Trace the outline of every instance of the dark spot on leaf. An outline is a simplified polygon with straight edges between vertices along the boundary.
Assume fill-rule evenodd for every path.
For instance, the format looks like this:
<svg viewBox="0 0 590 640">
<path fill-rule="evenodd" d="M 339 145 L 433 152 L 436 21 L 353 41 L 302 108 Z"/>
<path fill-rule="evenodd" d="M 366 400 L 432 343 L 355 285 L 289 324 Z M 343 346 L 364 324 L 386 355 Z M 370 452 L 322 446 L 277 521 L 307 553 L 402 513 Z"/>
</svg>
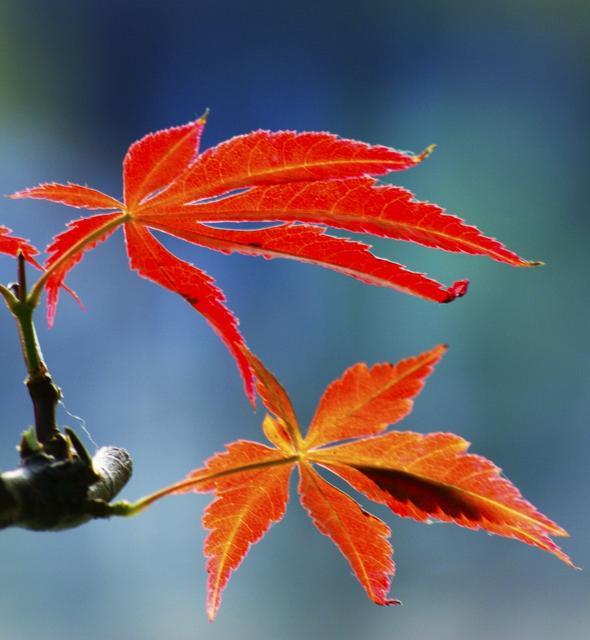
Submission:
<svg viewBox="0 0 590 640">
<path fill-rule="evenodd" d="M 409 503 L 428 513 L 435 513 L 439 509 L 447 515 L 457 519 L 463 516 L 469 520 L 476 522 L 484 518 L 494 521 L 495 517 L 492 510 L 487 510 L 484 505 L 471 501 L 469 495 L 443 483 L 418 477 L 406 471 L 378 469 L 360 465 L 355 465 L 356 469 L 372 480 L 381 489 L 401 503 Z"/>
</svg>

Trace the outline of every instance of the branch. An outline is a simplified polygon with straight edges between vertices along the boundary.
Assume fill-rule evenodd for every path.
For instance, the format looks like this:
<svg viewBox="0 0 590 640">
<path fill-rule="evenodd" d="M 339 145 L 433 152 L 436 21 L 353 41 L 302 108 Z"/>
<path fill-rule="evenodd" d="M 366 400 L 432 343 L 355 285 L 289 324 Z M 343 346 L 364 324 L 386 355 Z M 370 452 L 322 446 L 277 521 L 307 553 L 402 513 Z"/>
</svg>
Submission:
<svg viewBox="0 0 590 640">
<path fill-rule="evenodd" d="M 26 384 L 33 404 L 35 419 L 36 438 L 45 447 L 46 453 L 62 458 L 66 457 L 67 446 L 64 436 L 60 432 L 57 425 L 55 413 L 57 404 L 61 396 L 60 389 L 53 382 L 44 360 L 38 340 L 33 319 L 36 303 L 31 302 L 27 293 L 25 262 L 24 255 L 20 251 L 17 258 L 18 283 L 12 287 L 13 300 L 7 299 L 7 304 L 16 321 L 23 355 L 28 374 Z"/>
<path fill-rule="evenodd" d="M 0 529 L 12 526 L 36 530 L 59 530 L 76 527 L 95 518 L 109 517 L 109 502 L 118 494 L 132 475 L 132 461 L 126 450 L 115 447 L 101 447 L 91 459 L 73 431 L 66 429 L 67 437 L 70 445 L 69 456 L 65 461 L 46 454 L 41 446 L 31 451 L 31 432 L 25 434 L 21 448 L 22 463 L 17 469 L 0 474 Z"/>
</svg>

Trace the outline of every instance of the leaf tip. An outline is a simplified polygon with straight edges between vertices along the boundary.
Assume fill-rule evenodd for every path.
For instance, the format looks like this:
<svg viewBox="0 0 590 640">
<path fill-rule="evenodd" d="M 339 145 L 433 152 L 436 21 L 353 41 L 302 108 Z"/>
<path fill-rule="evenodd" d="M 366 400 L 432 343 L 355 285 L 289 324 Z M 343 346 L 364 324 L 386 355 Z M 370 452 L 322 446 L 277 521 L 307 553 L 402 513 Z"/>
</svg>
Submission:
<svg viewBox="0 0 590 640">
<path fill-rule="evenodd" d="M 582 571 L 583 569 L 575 564 L 569 556 L 558 547 L 552 552 L 556 557 L 563 562 L 569 567 L 577 571 Z"/>
<path fill-rule="evenodd" d="M 568 566 L 576 571 L 583 571 L 583 568 L 574 564 L 574 563 L 568 556 L 567 559 L 565 562 Z"/>
<path fill-rule="evenodd" d="M 400 606 L 403 604 L 400 600 L 396 599 L 386 599 L 382 604 L 382 606 Z"/>
<path fill-rule="evenodd" d="M 447 291 L 447 297 L 441 302 L 446 303 L 451 302 L 456 299 L 462 297 L 467 293 L 469 286 L 469 280 L 465 279 L 455 282 Z"/>
<path fill-rule="evenodd" d="M 524 266 L 527 267 L 534 267 L 543 266 L 546 264 L 542 261 L 525 261 Z"/>
<path fill-rule="evenodd" d="M 210 593 L 207 599 L 206 611 L 207 617 L 210 623 L 213 623 L 218 613 L 221 602 L 221 594 L 218 592 L 214 593 Z"/>
<path fill-rule="evenodd" d="M 431 350 L 424 353 L 423 356 L 426 356 L 430 366 L 436 365 L 446 354 L 449 348 L 449 345 L 445 343 L 441 343 L 432 348 Z"/>
<path fill-rule="evenodd" d="M 204 125 L 207 123 L 209 115 L 210 115 L 210 109 L 208 106 L 204 111 L 202 115 L 197 119 L 196 123 L 199 125 Z"/>
<path fill-rule="evenodd" d="M 419 155 L 415 156 L 415 160 L 414 158 L 416 164 L 420 163 L 427 158 L 433 153 L 437 146 L 436 144 L 431 144 L 423 150 Z"/>
</svg>

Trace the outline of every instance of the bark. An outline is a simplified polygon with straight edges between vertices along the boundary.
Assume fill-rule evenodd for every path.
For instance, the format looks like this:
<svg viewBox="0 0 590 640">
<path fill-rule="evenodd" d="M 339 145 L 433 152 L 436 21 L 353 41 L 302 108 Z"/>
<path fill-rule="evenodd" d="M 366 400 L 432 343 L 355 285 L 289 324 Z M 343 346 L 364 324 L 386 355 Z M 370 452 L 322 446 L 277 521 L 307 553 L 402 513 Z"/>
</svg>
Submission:
<svg viewBox="0 0 590 640">
<path fill-rule="evenodd" d="M 48 455 L 41 450 L 28 454 L 17 469 L 0 473 L 0 529 L 12 526 L 36 530 L 59 530 L 76 527 L 95 518 L 109 517 L 108 504 L 127 483 L 132 473 L 132 461 L 126 450 L 115 447 L 101 447 L 92 458 L 76 452 L 65 460 Z"/>
</svg>

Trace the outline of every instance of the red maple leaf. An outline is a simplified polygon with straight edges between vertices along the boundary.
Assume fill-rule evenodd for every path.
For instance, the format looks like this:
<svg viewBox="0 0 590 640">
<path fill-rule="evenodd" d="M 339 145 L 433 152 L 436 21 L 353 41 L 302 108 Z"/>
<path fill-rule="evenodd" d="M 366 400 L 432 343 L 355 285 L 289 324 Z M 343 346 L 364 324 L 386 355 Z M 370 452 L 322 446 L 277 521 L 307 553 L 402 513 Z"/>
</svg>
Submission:
<svg viewBox="0 0 590 640">
<path fill-rule="evenodd" d="M 447 348 L 440 346 L 394 365 L 385 362 L 370 368 L 361 363 L 353 366 L 329 386 L 320 401 L 305 438 L 286 391 L 252 354 L 248 356 L 255 370 L 259 394 L 270 413 L 264 418 L 263 431 L 273 446 L 242 440 L 229 444 L 224 451 L 207 460 L 204 467 L 190 473 L 185 480 L 158 492 L 143 502 L 142 508 L 167 495 L 192 491 L 214 493 L 216 497 L 204 512 L 203 525 L 210 531 L 203 548 L 207 558 L 208 592 L 207 613 L 212 620 L 216 615 L 225 586 L 250 549 L 286 512 L 290 472 L 298 467 L 300 500 L 320 532 L 330 537 L 345 557 L 369 598 L 380 606 L 400 603 L 388 597 L 394 566 L 388 525 L 364 510 L 354 499 L 322 478 L 316 467 L 330 471 L 370 500 L 387 505 L 394 513 L 420 521 L 439 520 L 516 539 L 549 552 L 573 567 L 569 557 L 554 543 L 550 536 L 567 536 L 566 531 L 535 509 L 488 459 L 467 452 L 470 443 L 451 433 L 384 432 L 387 426 L 407 416 L 426 379 Z"/>
<path fill-rule="evenodd" d="M 69 270 L 82 259 L 83 254 L 123 225 L 131 267 L 144 277 L 181 295 L 189 304 L 202 313 L 225 342 L 241 370 L 249 398 L 254 399 L 254 379 L 252 369 L 243 352 L 244 344 L 235 316 L 225 307 L 223 294 L 203 271 L 171 254 L 150 231 L 157 230 L 223 253 L 235 252 L 267 258 L 283 257 L 321 265 L 374 285 L 392 287 L 432 301 L 449 302 L 467 292 L 466 279 L 446 287 L 420 273 L 409 271 L 400 265 L 374 256 L 367 244 L 326 234 L 326 227 L 415 242 L 430 247 L 485 256 L 515 266 L 530 266 L 536 263 L 525 261 L 499 243 L 433 204 L 415 200 L 410 192 L 397 186 L 379 185 L 368 175 L 381 175 L 415 166 L 429 154 L 429 148 L 420 156 L 346 139 L 327 133 L 308 133 L 258 131 L 230 139 L 198 155 L 198 148 L 206 117 L 193 122 L 147 135 L 130 146 L 123 162 L 123 202 L 88 187 L 72 184 L 45 184 L 16 193 L 11 197 L 44 199 L 74 207 L 112 211 L 70 222 L 68 230 L 57 236 L 48 248 L 47 272 L 42 281 L 47 291 L 49 325 L 54 321 L 59 290 Z M 277 225 L 253 230 L 220 229 L 209 223 L 281 222 Z"/>
<path fill-rule="evenodd" d="M 39 251 L 26 240 L 16 236 L 11 235 L 12 231 L 8 228 L 0 225 L 0 253 L 6 254 L 15 258 L 20 252 L 27 261 L 40 269 L 40 266 L 35 259 L 35 256 L 39 254 Z"/>
</svg>

